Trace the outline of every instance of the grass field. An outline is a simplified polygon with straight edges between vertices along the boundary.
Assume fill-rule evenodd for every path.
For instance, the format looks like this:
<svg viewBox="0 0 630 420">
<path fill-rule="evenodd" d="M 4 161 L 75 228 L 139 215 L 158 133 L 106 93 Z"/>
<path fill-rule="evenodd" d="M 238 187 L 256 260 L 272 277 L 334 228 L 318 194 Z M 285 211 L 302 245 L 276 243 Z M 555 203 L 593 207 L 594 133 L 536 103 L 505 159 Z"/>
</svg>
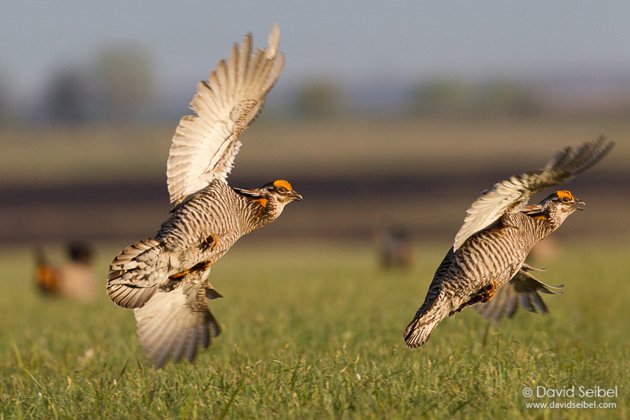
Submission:
<svg viewBox="0 0 630 420">
<path fill-rule="evenodd" d="M 630 248 L 626 245 L 602 244 L 566 247 L 558 258 L 550 262 L 542 278 L 552 284 L 565 283 L 565 295 L 545 297 L 552 313 L 548 316 L 520 313 L 512 320 L 490 329 L 484 346 L 485 321 L 470 309 L 442 323 L 426 345 L 413 351 L 405 347 L 400 335 L 425 293 L 432 274 L 449 244 L 427 245 L 417 248 L 417 263 L 410 271 L 380 272 L 370 247 L 321 243 L 284 245 L 256 240 L 255 235 L 235 247 L 214 269 L 212 282 L 226 298 L 213 301 L 212 309 L 225 330 L 194 364 L 171 364 L 157 371 L 143 358 L 136 336 L 132 313 L 110 304 L 104 293 L 94 306 L 44 299 L 36 294 L 31 283 L 31 254 L 21 249 L 0 251 L 2 327 L 0 357 L 0 417 L 5 418 L 392 418 L 448 417 L 627 418 L 630 399 L 630 343 L 627 321 L 630 317 L 628 276 Z M 617 398 L 523 398 L 524 387 L 555 389 L 584 386 L 619 389 Z M 570 400 L 617 404 L 615 409 L 527 409 L 526 402 L 565 401 Z M 104 280 L 108 262 L 118 249 L 103 248 L 97 269 Z"/>
</svg>

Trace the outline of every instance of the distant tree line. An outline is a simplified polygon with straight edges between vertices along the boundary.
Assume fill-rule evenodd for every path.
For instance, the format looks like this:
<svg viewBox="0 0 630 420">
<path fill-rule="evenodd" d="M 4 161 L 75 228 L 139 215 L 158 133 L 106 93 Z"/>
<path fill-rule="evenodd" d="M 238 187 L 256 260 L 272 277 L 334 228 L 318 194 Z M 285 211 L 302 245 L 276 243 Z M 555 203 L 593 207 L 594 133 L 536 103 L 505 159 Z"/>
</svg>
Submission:
<svg viewBox="0 0 630 420">
<path fill-rule="evenodd" d="M 152 62 L 149 55 L 142 47 L 131 45 L 118 45 L 103 50 L 85 65 L 70 63 L 51 74 L 40 97 L 34 102 L 14 97 L 20 92 L 11 92 L 8 75 L 4 73 L 0 66 L 0 122 L 18 121 L 29 122 L 47 121 L 51 123 L 72 125 L 96 122 L 126 122 L 136 120 L 144 107 L 150 104 L 154 98 L 155 87 Z"/>
<path fill-rule="evenodd" d="M 539 93 L 533 88 L 522 83 L 508 80 L 495 80 L 479 83 L 468 83 L 455 79 L 436 79 L 408 87 L 405 94 L 400 96 L 398 109 L 403 116 L 416 118 L 429 117 L 498 116 L 525 117 L 539 115 L 545 112 L 545 104 Z M 293 115 L 305 118 L 328 118 L 336 116 L 357 116 L 353 109 L 353 102 L 348 99 L 344 90 L 331 79 L 316 79 L 305 83 L 296 90 Z M 358 107 L 362 113 L 366 107 Z M 371 109 L 379 110 L 378 104 Z"/>
<path fill-rule="evenodd" d="M 408 109 L 411 115 L 428 117 L 439 116 L 453 117 L 466 116 L 495 116 L 528 117 L 539 115 L 545 111 L 545 106 L 540 94 L 532 87 L 525 84 L 509 80 L 494 80 L 478 83 L 467 83 L 457 79 L 435 79 L 410 89 Z"/>
<path fill-rule="evenodd" d="M 341 86 L 333 77 L 312 77 L 284 92 L 286 100 L 268 104 L 269 109 L 262 118 L 279 117 L 309 119 L 323 119 L 374 116 L 399 116 L 409 118 L 425 118 L 498 117 L 525 118 L 543 115 L 567 115 L 567 108 L 549 107 L 549 100 L 539 88 L 516 80 L 506 79 L 495 79 L 479 82 L 473 82 L 455 78 L 437 77 L 406 86 L 394 83 L 390 86 Z M 176 119 L 181 115 L 184 104 L 159 104 L 158 112 L 146 112 L 158 103 L 160 91 L 157 87 L 151 58 L 145 49 L 135 45 L 117 45 L 100 52 L 85 66 L 71 64 L 53 73 L 37 105 L 37 112 L 22 112 L 30 116 L 19 115 L 12 105 L 7 77 L 0 72 L 0 122 L 15 120 L 43 120 L 55 124 L 71 125 L 98 122 L 123 123 L 144 120 L 149 114 L 151 119 Z M 608 107 L 594 108 L 582 107 L 594 115 L 630 116 L 630 94 L 627 102 Z"/>
<path fill-rule="evenodd" d="M 76 124 L 101 120 L 123 122 L 135 120 L 140 109 L 152 100 L 154 89 L 154 80 L 151 61 L 148 54 L 141 48 L 133 46 L 117 46 L 102 51 L 87 69 L 69 66 L 53 74 L 45 94 L 44 105 L 46 116 L 55 123 Z"/>
</svg>

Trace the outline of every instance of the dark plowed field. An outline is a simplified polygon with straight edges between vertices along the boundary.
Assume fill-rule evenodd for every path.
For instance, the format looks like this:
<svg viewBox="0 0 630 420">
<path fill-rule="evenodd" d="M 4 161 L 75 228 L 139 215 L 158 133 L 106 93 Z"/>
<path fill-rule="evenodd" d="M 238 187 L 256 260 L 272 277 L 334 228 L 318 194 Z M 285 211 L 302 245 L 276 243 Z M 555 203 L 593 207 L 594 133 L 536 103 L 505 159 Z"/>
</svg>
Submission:
<svg viewBox="0 0 630 420">
<path fill-rule="evenodd" d="M 318 175 L 302 176 L 292 180 L 294 187 L 304 195 L 304 200 L 289 207 L 278 224 L 257 234 L 269 236 L 319 239 L 368 238 L 379 227 L 392 224 L 406 227 L 418 237 L 448 236 L 453 234 L 461 222 L 466 208 L 481 190 L 504 178 L 509 173 L 495 170 L 482 173 L 459 174 L 437 173 L 418 173 L 394 175 L 358 175 L 341 178 Z M 168 213 L 169 207 L 164 179 L 148 181 L 77 182 L 51 186 L 24 185 L 0 187 L 0 211 L 4 220 L 0 228 L 0 240 L 4 245 L 38 242 L 51 242 L 79 239 L 94 241 L 127 241 L 152 235 Z M 629 232 L 627 210 L 630 203 L 630 172 L 595 170 L 591 173 L 580 177 L 567 184 L 576 194 L 588 202 L 587 210 L 568 222 L 572 234 L 625 235 Z M 244 180 L 236 178 L 230 181 L 236 186 L 252 186 Z"/>
</svg>

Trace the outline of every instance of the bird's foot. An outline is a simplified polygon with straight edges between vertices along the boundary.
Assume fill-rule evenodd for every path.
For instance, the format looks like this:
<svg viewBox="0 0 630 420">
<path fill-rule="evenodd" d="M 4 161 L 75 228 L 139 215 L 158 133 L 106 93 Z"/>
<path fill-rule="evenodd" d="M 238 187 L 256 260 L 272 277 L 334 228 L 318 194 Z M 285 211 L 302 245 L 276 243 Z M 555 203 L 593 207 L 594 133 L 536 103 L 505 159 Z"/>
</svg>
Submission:
<svg viewBox="0 0 630 420">
<path fill-rule="evenodd" d="M 498 286 L 496 281 L 492 280 L 490 284 L 488 286 L 484 287 L 480 293 L 481 298 L 480 299 L 481 302 L 488 302 L 493 299 L 496 293 L 496 290 Z"/>
<path fill-rule="evenodd" d="M 455 312 L 461 312 L 465 308 L 473 305 L 479 303 L 484 303 L 488 302 L 494 298 L 498 286 L 496 281 L 492 280 L 490 284 L 484 287 L 473 295 L 471 296 L 469 300 L 458 308 Z"/>
<path fill-rule="evenodd" d="M 184 270 L 178 273 L 169 276 L 169 280 L 174 281 L 179 281 L 187 275 L 191 273 L 208 270 L 212 265 L 212 261 L 203 261 L 198 263 L 189 269 Z"/>
</svg>

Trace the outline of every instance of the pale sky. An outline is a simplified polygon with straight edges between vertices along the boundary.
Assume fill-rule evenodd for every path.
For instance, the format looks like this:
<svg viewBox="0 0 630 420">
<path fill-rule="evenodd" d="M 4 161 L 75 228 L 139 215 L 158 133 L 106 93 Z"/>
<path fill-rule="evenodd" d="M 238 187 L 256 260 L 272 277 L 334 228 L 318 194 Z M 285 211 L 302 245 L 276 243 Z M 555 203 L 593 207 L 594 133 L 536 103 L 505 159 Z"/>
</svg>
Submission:
<svg viewBox="0 0 630 420">
<path fill-rule="evenodd" d="M 0 73 L 9 81 L 12 93 L 27 95 L 42 89 L 51 73 L 68 65 L 83 65 L 93 60 L 99 49 L 121 43 L 135 43 L 147 49 L 156 66 L 156 79 L 165 90 L 178 86 L 194 86 L 229 50 L 231 43 L 250 31 L 254 34 L 256 44 L 263 46 L 272 23 L 277 22 L 282 32 L 281 47 L 287 57 L 283 83 L 296 83 L 313 75 L 333 77 L 341 83 L 378 81 L 394 79 L 413 80 L 444 73 L 473 78 L 506 74 L 527 77 L 541 72 L 558 71 L 592 72 L 630 70 L 630 1 L 597 1 L 557 0 L 512 2 L 503 0 L 483 1 L 299 1 L 295 0 L 257 1 L 201 1 L 59 0 L 55 1 L 1 0 L 0 5 Z"/>
</svg>

